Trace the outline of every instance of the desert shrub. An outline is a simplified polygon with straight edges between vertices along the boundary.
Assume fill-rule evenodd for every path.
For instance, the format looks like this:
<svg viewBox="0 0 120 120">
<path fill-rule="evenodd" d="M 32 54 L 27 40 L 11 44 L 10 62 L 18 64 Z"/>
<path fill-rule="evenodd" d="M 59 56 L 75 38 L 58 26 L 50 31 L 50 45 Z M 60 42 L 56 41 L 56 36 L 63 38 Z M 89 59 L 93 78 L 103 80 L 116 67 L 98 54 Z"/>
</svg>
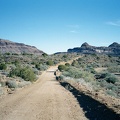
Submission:
<svg viewBox="0 0 120 120">
<path fill-rule="evenodd" d="M 48 56 L 48 54 L 44 53 L 41 55 L 44 57 Z"/>
<path fill-rule="evenodd" d="M 6 70 L 7 69 L 7 65 L 3 63 L 1 63 L 0 66 L 0 70 Z"/>
<path fill-rule="evenodd" d="M 112 91 L 117 93 L 119 90 L 119 88 L 113 84 L 108 84 L 107 89 L 112 90 Z"/>
<path fill-rule="evenodd" d="M 20 76 L 20 74 L 21 68 L 17 68 L 19 67 L 16 68 L 11 70 L 8 76 L 10 77 L 19 76 Z"/>
<path fill-rule="evenodd" d="M 110 66 L 109 68 L 108 66 L 108 71 L 114 73 L 119 73 L 120 71 L 120 66 Z"/>
<path fill-rule="evenodd" d="M 18 54 L 16 53 L 12 53 L 12 55 L 17 55 L 18 57 Z"/>
<path fill-rule="evenodd" d="M 48 66 L 45 64 L 40 64 L 40 70 L 43 71 L 48 69 Z"/>
<path fill-rule="evenodd" d="M 55 59 L 54 64 L 57 64 L 61 61 L 56 60 Z"/>
<path fill-rule="evenodd" d="M 68 56 L 67 55 L 63 55 L 63 58 L 67 58 Z"/>
<path fill-rule="evenodd" d="M 65 66 L 69 67 L 71 65 L 69 63 L 65 63 Z"/>
<path fill-rule="evenodd" d="M 63 72 L 63 75 L 67 77 L 78 78 L 82 78 L 83 77 L 81 71 L 75 68 L 72 67 L 70 68 L 66 71 Z"/>
<path fill-rule="evenodd" d="M 58 68 L 58 70 L 63 71 L 65 71 L 67 67 L 64 65 L 59 65 Z"/>
<path fill-rule="evenodd" d="M 113 74 L 107 72 L 105 73 L 100 73 L 95 75 L 95 78 L 98 79 L 102 79 L 109 83 L 115 84 L 117 81 L 118 83 L 118 81 L 117 77 Z"/>
<path fill-rule="evenodd" d="M 94 74 L 96 74 L 96 72 L 93 67 L 87 67 L 83 70 L 90 72 Z"/>
<path fill-rule="evenodd" d="M 33 81 L 37 78 L 36 77 L 33 70 L 31 68 L 27 67 L 23 68 L 17 68 L 19 67 L 16 68 L 11 71 L 10 70 L 9 77 L 12 77 L 17 76 L 22 78 L 27 81 Z"/>
<path fill-rule="evenodd" d="M 105 92 L 111 96 L 117 97 L 116 93 L 110 90 L 108 90 Z"/>
<path fill-rule="evenodd" d="M 18 87 L 16 83 L 16 81 L 12 80 L 10 80 L 6 82 L 6 85 L 10 88 L 17 88 Z"/>
<path fill-rule="evenodd" d="M 31 81 L 31 82 L 35 80 L 36 78 L 36 77 L 32 69 L 27 67 L 22 69 L 21 69 L 19 78 L 20 77 L 21 77 L 25 80 L 27 81 Z"/>
<path fill-rule="evenodd" d="M 1 87 L 5 87 L 6 86 L 6 82 L 5 81 L 1 81 L 0 84 Z"/>
<path fill-rule="evenodd" d="M 106 76 L 105 80 L 109 83 L 116 84 L 114 83 L 118 81 L 118 80 L 115 75 L 110 74 L 109 76 Z"/>
<path fill-rule="evenodd" d="M 16 60 L 12 63 L 16 66 L 19 66 L 20 62 L 19 60 Z"/>
<path fill-rule="evenodd" d="M 35 67 L 36 68 L 39 70 L 40 70 L 40 64 L 36 64 Z"/>
<path fill-rule="evenodd" d="M 92 73 L 85 71 L 81 71 L 80 69 L 73 67 L 69 67 L 66 72 L 65 70 L 63 73 L 64 76 L 68 77 L 77 78 L 75 79 L 79 78 L 83 78 L 87 81 L 91 81 L 94 80 L 94 75 Z"/>
<path fill-rule="evenodd" d="M 38 74 L 39 76 L 40 72 L 38 69 L 34 68 L 33 71 L 37 76 Z"/>
<path fill-rule="evenodd" d="M 47 65 L 51 66 L 55 63 L 51 60 L 48 60 L 46 63 Z"/>
<path fill-rule="evenodd" d="M 63 76 L 56 76 L 56 80 L 63 80 Z"/>
<path fill-rule="evenodd" d="M 107 88 L 105 87 L 109 84 L 104 80 L 100 80 L 102 81 L 99 81 L 98 85 L 100 85 L 102 87 Z"/>
<path fill-rule="evenodd" d="M 5 55 L 10 55 L 12 53 L 7 52 L 9 53 L 5 53 Z"/>
<path fill-rule="evenodd" d="M 59 76 L 60 80 L 63 80 L 65 78 L 61 75 Z"/>
<path fill-rule="evenodd" d="M 21 88 L 27 86 L 27 85 L 31 85 L 31 82 L 29 81 L 23 81 L 19 83 L 18 82 L 18 87 Z"/>
<path fill-rule="evenodd" d="M 104 79 L 109 76 L 110 76 L 110 73 L 104 72 L 106 73 L 97 73 L 95 76 L 96 79 Z"/>
<path fill-rule="evenodd" d="M 79 64 L 77 60 L 74 60 L 71 65 L 77 67 Z"/>
</svg>

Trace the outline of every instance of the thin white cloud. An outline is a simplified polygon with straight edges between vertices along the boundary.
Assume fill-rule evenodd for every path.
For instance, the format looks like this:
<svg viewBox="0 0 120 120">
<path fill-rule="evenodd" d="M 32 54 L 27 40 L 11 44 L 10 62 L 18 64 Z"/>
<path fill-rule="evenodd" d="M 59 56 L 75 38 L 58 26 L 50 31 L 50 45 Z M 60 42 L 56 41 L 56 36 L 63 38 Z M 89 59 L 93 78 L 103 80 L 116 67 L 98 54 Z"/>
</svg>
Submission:
<svg viewBox="0 0 120 120">
<path fill-rule="evenodd" d="M 70 33 L 79 33 L 79 27 L 80 29 L 79 25 L 75 24 L 71 25 L 73 24 L 69 25 L 67 25 L 68 28 L 72 30 L 69 30 Z"/>
<path fill-rule="evenodd" d="M 116 26 L 120 27 L 120 20 L 118 21 L 113 22 L 111 21 L 107 22 L 106 24 L 114 26 Z"/>
<path fill-rule="evenodd" d="M 73 30 L 71 30 L 70 33 L 79 33 L 79 31 Z"/>
<path fill-rule="evenodd" d="M 72 28 L 74 28 L 79 29 L 79 25 L 67 25 L 67 27 Z"/>
</svg>

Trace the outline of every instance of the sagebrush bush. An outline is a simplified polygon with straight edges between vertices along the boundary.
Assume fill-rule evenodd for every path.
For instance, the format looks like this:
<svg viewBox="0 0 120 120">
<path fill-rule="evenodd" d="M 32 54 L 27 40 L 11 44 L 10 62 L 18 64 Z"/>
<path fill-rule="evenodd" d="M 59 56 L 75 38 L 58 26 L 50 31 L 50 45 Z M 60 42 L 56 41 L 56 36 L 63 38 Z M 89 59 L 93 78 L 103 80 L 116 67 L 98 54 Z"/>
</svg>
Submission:
<svg viewBox="0 0 120 120">
<path fill-rule="evenodd" d="M 5 81 L 1 81 L 0 84 L 1 87 L 5 87 L 6 86 L 6 82 Z"/>
<path fill-rule="evenodd" d="M 111 96 L 117 97 L 116 93 L 110 90 L 108 90 L 105 92 Z"/>
<path fill-rule="evenodd" d="M 48 66 L 45 64 L 40 64 L 39 69 L 40 71 L 44 71 L 48 69 Z"/>
<path fill-rule="evenodd" d="M 23 81 L 19 83 L 18 82 L 18 87 L 21 88 L 27 86 L 27 85 L 31 85 L 31 82 L 29 81 Z"/>
<path fill-rule="evenodd" d="M 91 73 L 86 71 L 82 71 L 79 69 L 74 67 L 69 67 L 65 72 L 64 70 L 63 75 L 67 77 L 77 78 L 75 79 L 79 78 L 83 78 L 87 81 L 95 80 L 94 79 L 94 75 Z"/>
<path fill-rule="evenodd" d="M 98 73 L 100 74 L 96 75 L 97 77 L 95 78 L 99 79 L 103 79 L 107 82 L 109 83 L 116 84 L 114 83 L 118 81 L 117 77 L 113 74 L 106 72 L 108 73 Z"/>
<path fill-rule="evenodd" d="M 118 80 L 114 75 L 113 75 L 109 75 L 111 76 L 108 76 L 104 79 L 109 83 L 115 84 Z"/>
<path fill-rule="evenodd" d="M 109 68 L 108 66 L 108 71 L 114 73 L 119 73 L 120 71 L 120 66 L 110 66 Z"/>
<path fill-rule="evenodd" d="M 10 80 L 6 82 L 6 85 L 10 88 L 17 88 L 18 86 L 16 82 L 17 81 L 11 80 Z"/>
</svg>

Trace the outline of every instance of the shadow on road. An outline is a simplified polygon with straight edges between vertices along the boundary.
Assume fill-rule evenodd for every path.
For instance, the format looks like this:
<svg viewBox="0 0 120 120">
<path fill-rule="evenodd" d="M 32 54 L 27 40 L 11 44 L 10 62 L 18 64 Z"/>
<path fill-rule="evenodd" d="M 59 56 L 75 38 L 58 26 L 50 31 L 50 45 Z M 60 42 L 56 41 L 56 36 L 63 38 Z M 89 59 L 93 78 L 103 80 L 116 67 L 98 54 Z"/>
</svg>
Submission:
<svg viewBox="0 0 120 120">
<path fill-rule="evenodd" d="M 59 83 L 64 87 L 68 89 L 77 99 L 81 108 L 82 108 L 85 113 L 85 116 L 90 120 L 120 120 L 120 115 L 115 113 L 115 112 L 108 108 L 103 104 L 99 102 L 87 95 L 86 95 L 83 93 L 79 91 L 68 83 L 64 82 Z"/>
</svg>

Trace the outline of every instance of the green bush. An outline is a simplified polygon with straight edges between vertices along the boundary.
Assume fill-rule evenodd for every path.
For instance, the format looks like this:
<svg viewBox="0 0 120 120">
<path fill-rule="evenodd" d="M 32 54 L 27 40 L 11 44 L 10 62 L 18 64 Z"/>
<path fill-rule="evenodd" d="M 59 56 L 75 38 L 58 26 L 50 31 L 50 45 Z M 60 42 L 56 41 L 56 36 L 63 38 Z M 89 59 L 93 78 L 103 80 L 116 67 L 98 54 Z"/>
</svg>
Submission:
<svg viewBox="0 0 120 120">
<path fill-rule="evenodd" d="M 10 55 L 12 53 L 7 52 L 9 53 L 5 53 L 5 55 Z"/>
<path fill-rule="evenodd" d="M 31 81 L 31 82 L 35 80 L 36 78 L 36 77 L 33 70 L 31 68 L 27 67 L 23 68 L 18 68 L 14 69 L 9 73 L 9 77 L 12 77 L 17 76 L 22 78 L 27 81 Z"/>
<path fill-rule="evenodd" d="M 67 67 L 64 65 L 59 65 L 58 68 L 58 70 L 63 71 L 65 71 Z"/>
<path fill-rule="evenodd" d="M 51 60 L 48 60 L 46 63 L 47 65 L 51 66 L 55 63 Z"/>
<path fill-rule="evenodd" d="M 11 70 L 8 76 L 10 77 L 19 76 L 20 76 L 20 71 L 23 69 L 18 67 L 14 69 L 12 69 L 12 72 Z"/>
<path fill-rule="evenodd" d="M 7 69 L 7 65 L 3 63 L 1 63 L 0 66 L 0 70 L 6 70 Z"/>
<path fill-rule="evenodd" d="M 40 64 L 36 64 L 35 66 L 39 71 L 40 69 Z"/>
<path fill-rule="evenodd" d="M 69 63 L 65 63 L 65 66 L 69 67 L 71 65 Z"/>
<path fill-rule="evenodd" d="M 32 69 L 27 67 L 22 69 L 21 68 L 20 74 L 20 78 L 21 76 L 24 80 L 28 81 L 32 81 L 31 82 L 35 80 L 36 78 L 36 77 Z"/>
<path fill-rule="evenodd" d="M 19 66 L 20 62 L 19 60 L 15 60 L 15 62 L 13 63 L 15 66 Z"/>
</svg>

